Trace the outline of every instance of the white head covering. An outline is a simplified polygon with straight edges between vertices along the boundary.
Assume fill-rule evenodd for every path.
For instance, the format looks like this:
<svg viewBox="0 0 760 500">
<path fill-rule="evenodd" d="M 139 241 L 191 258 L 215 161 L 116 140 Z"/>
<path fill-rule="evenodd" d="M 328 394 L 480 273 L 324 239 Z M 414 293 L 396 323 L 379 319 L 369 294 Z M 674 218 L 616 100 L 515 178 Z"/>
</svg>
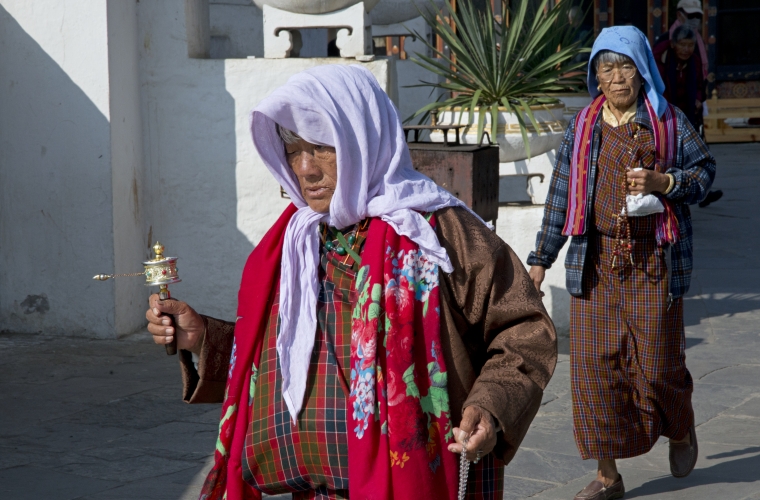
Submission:
<svg viewBox="0 0 760 500">
<path fill-rule="evenodd" d="M 393 227 L 397 233 L 413 240 L 429 258 L 447 272 L 452 272 L 452 266 L 433 229 L 420 213 L 431 212 L 449 206 L 464 206 L 462 202 L 413 169 L 398 112 L 372 74 L 363 66 L 327 65 L 313 68 L 296 75 L 257 106 L 251 116 L 251 133 L 259 154 L 276 179 L 285 189 L 298 209 L 286 229 L 281 269 L 279 314 L 280 328 L 277 344 L 283 379 L 283 396 L 294 422 L 302 407 L 317 322 L 316 311 L 320 239 L 317 226 L 322 220 L 337 228 L 348 227 L 368 217 L 379 217 Z M 275 123 L 294 132 L 308 142 L 336 147 L 337 157 L 337 184 L 328 215 L 312 211 L 302 197 L 297 179 L 286 160 L 284 146 L 277 133 Z"/>
<path fill-rule="evenodd" d="M 703 14 L 703 8 L 701 0 L 680 0 L 677 5 L 677 9 L 683 9 L 687 14 L 691 14 L 696 13 Z"/>
</svg>

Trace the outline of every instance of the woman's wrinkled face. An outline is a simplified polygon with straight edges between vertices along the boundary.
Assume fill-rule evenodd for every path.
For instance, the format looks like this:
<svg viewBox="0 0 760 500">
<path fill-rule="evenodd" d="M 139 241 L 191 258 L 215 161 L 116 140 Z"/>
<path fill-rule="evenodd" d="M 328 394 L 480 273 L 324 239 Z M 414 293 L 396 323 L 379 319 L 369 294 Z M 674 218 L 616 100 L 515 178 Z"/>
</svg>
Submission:
<svg viewBox="0 0 760 500">
<path fill-rule="evenodd" d="M 671 42 L 671 46 L 672 46 L 675 52 L 677 57 L 682 61 L 688 61 L 694 53 L 696 45 L 696 41 L 694 40 L 683 39 L 676 42 Z"/>
<path fill-rule="evenodd" d="M 624 110 L 628 108 L 636 102 L 642 85 L 640 76 L 636 66 L 629 62 L 621 63 L 606 63 L 600 64 L 597 70 L 597 78 L 601 86 L 601 90 L 607 99 L 617 109 Z"/>
<path fill-rule="evenodd" d="M 335 147 L 318 145 L 299 139 L 295 144 L 285 144 L 286 160 L 297 177 L 302 195 L 309 207 L 316 212 L 321 213 L 329 212 L 330 203 L 337 186 L 337 159 Z"/>
</svg>

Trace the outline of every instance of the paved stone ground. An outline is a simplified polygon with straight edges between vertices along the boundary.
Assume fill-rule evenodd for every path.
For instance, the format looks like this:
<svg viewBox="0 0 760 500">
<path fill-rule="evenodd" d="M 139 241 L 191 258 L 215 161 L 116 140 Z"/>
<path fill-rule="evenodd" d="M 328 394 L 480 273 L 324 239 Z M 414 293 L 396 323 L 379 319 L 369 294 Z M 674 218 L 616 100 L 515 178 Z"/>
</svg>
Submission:
<svg viewBox="0 0 760 500">
<path fill-rule="evenodd" d="M 0 334 L 0 499 L 48 500 L 196 499 L 214 444 L 220 406 L 190 406 L 180 402 L 180 385 L 176 363 L 140 334 L 120 341 L 100 341 Z M 667 445 L 662 441 L 647 455 L 619 462 L 628 490 L 626 498 L 760 500 L 760 266 L 754 254 L 760 246 L 760 204 L 756 195 L 760 190 L 760 170 L 755 168 L 755 159 L 760 157 L 760 145 L 722 145 L 713 148 L 720 165 L 716 185 L 726 192 L 722 201 L 706 209 L 694 208 L 696 260 L 695 280 L 686 303 L 687 364 L 695 380 L 694 402 L 701 457 L 692 476 L 677 481 L 668 474 Z M 519 453 L 506 472 L 506 499 L 570 499 L 594 476 L 594 463 L 580 460 L 572 438 L 567 340 L 562 341 L 560 361 L 540 411 Z"/>
</svg>

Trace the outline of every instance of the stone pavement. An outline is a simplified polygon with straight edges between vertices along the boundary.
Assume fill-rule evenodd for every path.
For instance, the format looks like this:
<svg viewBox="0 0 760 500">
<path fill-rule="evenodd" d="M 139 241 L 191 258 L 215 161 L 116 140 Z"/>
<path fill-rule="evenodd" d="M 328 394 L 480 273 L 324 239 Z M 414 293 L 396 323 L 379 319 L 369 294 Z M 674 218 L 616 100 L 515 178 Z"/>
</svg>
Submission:
<svg viewBox="0 0 760 500">
<path fill-rule="evenodd" d="M 213 450 L 220 406 L 182 404 L 177 363 L 141 334 L 117 342 L 4 334 L 0 336 L 0 499 L 67 500 L 196 499 Z M 760 247 L 760 207 L 756 195 L 760 190 L 760 169 L 755 169 L 755 159 L 760 157 L 759 145 L 724 145 L 712 147 L 720 165 L 716 186 L 726 193 L 721 201 L 705 209 L 694 208 L 696 269 L 691 292 L 686 301 L 687 364 L 695 380 L 694 402 L 701 456 L 694 474 L 678 481 L 669 475 L 666 443 L 660 442 L 649 454 L 618 463 L 628 491 L 626 498 L 736 500 L 760 498 L 760 267 L 753 253 Z M 580 460 L 572 438 L 567 338 L 562 340 L 560 361 L 540 411 L 519 453 L 506 470 L 506 499 L 571 499 L 594 475 L 594 462 Z"/>
</svg>

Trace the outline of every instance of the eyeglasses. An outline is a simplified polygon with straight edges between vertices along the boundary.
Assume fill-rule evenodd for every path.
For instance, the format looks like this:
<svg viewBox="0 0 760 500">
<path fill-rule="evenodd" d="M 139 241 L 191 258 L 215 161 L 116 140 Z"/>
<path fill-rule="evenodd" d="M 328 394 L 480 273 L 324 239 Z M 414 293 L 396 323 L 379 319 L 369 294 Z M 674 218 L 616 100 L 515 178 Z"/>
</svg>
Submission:
<svg viewBox="0 0 760 500">
<path fill-rule="evenodd" d="M 606 83 L 611 82 L 614 78 L 614 74 L 617 69 L 620 73 L 625 79 L 632 79 L 636 74 L 637 68 L 633 65 L 625 64 L 618 68 L 614 67 L 604 67 L 600 69 L 597 73 L 597 78 Z"/>
</svg>

